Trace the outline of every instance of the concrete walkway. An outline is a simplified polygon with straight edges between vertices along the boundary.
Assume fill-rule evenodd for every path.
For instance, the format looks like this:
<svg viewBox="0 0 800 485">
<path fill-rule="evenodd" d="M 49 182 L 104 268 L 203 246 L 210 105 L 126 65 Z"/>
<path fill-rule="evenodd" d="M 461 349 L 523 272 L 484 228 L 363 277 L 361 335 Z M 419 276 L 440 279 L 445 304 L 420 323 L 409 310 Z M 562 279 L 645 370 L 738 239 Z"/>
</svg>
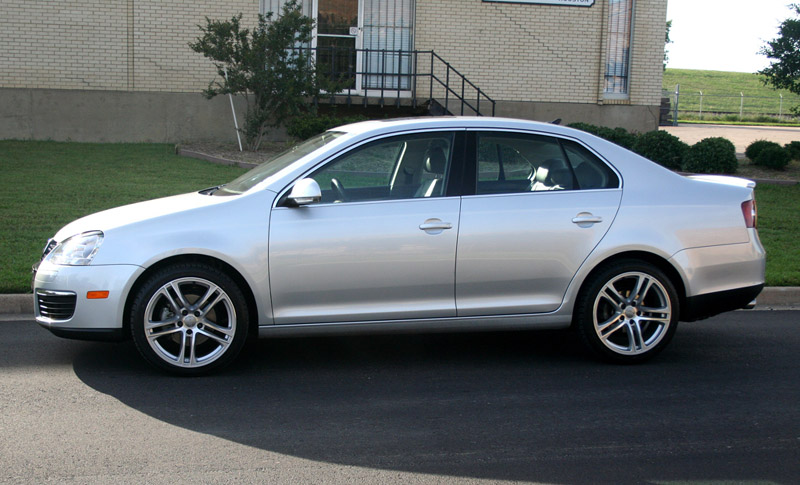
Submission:
<svg viewBox="0 0 800 485">
<path fill-rule="evenodd" d="M 686 143 L 692 145 L 705 138 L 712 137 L 724 137 L 734 143 L 737 153 L 743 154 L 747 146 L 757 140 L 768 140 L 784 145 L 792 141 L 800 141 L 800 127 L 743 126 L 692 124 L 684 124 L 676 127 L 668 126 L 658 128 L 676 136 Z"/>
</svg>

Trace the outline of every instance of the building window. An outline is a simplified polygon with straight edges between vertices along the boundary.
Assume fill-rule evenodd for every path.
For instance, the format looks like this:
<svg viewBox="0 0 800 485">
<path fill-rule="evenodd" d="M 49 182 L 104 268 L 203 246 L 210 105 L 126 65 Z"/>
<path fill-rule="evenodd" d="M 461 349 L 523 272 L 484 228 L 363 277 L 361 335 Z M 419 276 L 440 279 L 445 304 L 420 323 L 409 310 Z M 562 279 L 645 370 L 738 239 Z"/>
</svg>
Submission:
<svg viewBox="0 0 800 485">
<path fill-rule="evenodd" d="M 605 97 L 610 99 L 619 98 L 627 98 L 629 93 L 630 52 L 632 33 L 633 0 L 609 0 L 608 41 L 606 56 L 605 85 L 604 91 Z"/>
</svg>

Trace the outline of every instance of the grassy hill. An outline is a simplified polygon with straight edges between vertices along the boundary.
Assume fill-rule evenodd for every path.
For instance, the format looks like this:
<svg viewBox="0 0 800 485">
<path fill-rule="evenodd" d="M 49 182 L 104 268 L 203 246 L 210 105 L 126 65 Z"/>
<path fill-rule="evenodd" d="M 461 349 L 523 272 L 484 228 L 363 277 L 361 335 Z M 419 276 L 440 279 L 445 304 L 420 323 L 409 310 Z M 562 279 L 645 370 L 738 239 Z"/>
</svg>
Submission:
<svg viewBox="0 0 800 485">
<path fill-rule="evenodd" d="M 739 114 L 742 93 L 745 97 L 743 109 L 744 116 L 754 116 L 777 115 L 780 110 L 785 116 L 791 107 L 800 105 L 800 96 L 793 94 L 786 90 L 777 90 L 763 84 L 763 76 L 751 73 L 677 69 L 666 69 L 663 78 L 663 89 L 674 93 L 676 84 L 680 84 L 681 95 L 679 108 L 682 113 L 699 115 L 700 107 L 700 90 L 703 94 L 703 114 L 715 112 Z M 783 94 L 783 106 L 782 111 L 779 98 Z"/>
</svg>

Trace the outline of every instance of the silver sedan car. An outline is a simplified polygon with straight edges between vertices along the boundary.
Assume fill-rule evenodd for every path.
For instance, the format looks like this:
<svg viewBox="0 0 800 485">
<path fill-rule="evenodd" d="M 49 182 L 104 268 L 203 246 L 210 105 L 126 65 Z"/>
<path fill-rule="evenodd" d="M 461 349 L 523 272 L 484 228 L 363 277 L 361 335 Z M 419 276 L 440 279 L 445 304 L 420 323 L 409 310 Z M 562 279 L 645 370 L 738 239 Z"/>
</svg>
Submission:
<svg viewBox="0 0 800 485">
<path fill-rule="evenodd" d="M 757 234 L 753 182 L 727 176 L 680 176 L 618 146 L 583 132 L 550 124 L 499 118 L 445 117 L 366 122 L 339 127 L 305 141 L 225 185 L 100 212 L 67 224 L 47 245 L 33 279 L 36 321 L 58 336 L 85 339 L 132 339 L 144 358 L 157 367 L 179 374 L 202 374 L 232 362 L 248 338 L 340 332 L 455 331 L 574 328 L 589 350 L 605 360 L 623 363 L 641 362 L 660 352 L 672 338 L 679 320 L 690 321 L 749 306 L 764 285 L 765 253 Z"/>
</svg>

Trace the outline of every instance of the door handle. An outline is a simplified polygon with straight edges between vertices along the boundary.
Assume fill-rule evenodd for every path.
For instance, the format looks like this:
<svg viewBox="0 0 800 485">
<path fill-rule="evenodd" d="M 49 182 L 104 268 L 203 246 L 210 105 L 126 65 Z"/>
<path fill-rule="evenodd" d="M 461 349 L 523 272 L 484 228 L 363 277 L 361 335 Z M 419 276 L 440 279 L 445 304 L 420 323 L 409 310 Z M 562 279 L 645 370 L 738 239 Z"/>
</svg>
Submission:
<svg viewBox="0 0 800 485">
<path fill-rule="evenodd" d="M 596 223 L 600 223 L 603 220 L 601 216 L 594 216 L 592 213 L 582 212 L 575 216 L 572 220 L 573 223 L 580 225 L 587 225 Z"/>
<path fill-rule="evenodd" d="M 426 222 L 420 225 L 419 228 L 424 231 L 437 230 L 441 230 L 452 229 L 452 223 L 443 222 L 439 221 L 440 222 Z"/>
</svg>

